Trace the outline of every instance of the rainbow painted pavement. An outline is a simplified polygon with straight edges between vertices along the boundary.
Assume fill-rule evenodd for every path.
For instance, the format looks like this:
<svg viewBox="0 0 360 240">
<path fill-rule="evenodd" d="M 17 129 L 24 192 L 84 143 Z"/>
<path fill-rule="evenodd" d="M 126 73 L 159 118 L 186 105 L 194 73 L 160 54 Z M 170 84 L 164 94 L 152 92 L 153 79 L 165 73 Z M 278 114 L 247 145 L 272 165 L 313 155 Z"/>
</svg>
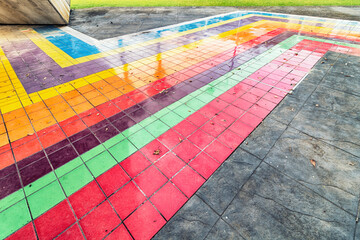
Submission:
<svg viewBox="0 0 360 240">
<path fill-rule="evenodd" d="M 67 27 L 48 27 L 0 26 L 0 33 L 0 208 L 0 239 L 150 239 L 167 222 L 287 94 L 294 89 L 327 51 L 360 56 L 360 23 L 348 21 L 256 12 L 235 12 L 136 34 L 98 41 Z"/>
</svg>

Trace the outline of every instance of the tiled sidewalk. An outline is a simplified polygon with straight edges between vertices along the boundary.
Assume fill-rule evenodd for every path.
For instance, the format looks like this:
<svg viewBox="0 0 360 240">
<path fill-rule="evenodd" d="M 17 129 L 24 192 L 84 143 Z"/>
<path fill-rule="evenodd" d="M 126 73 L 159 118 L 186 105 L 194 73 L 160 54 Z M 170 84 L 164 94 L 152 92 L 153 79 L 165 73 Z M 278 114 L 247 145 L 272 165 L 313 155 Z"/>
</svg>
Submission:
<svg viewBox="0 0 360 240">
<path fill-rule="evenodd" d="M 0 27 L 0 91 L 1 125 L 0 146 L 0 238 L 19 239 L 51 239 L 56 237 L 60 239 L 100 239 L 104 238 L 123 239 L 148 239 L 155 235 L 241 143 L 293 88 L 297 86 L 319 60 L 329 51 L 356 56 L 360 56 L 360 23 L 345 21 L 253 12 L 237 12 L 155 30 L 145 33 L 98 41 L 68 28 L 42 27 L 31 29 L 27 27 L 5 26 Z"/>
</svg>

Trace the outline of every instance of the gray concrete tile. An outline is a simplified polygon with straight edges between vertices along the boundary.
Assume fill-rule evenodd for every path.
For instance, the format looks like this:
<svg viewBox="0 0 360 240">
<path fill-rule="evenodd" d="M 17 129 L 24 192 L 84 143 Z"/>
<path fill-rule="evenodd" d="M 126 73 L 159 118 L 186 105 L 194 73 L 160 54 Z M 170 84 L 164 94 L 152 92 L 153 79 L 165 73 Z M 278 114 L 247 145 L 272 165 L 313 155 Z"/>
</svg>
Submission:
<svg viewBox="0 0 360 240">
<path fill-rule="evenodd" d="M 305 78 L 302 83 L 308 82 L 309 83 L 316 84 L 316 85 L 320 83 L 325 75 L 326 75 L 327 71 L 330 68 L 323 68 L 321 64 L 316 64 L 314 67 Z"/>
<path fill-rule="evenodd" d="M 354 240 L 359 240 L 360 238 L 360 223 L 357 223 L 356 228 L 356 232 L 354 238 Z"/>
<path fill-rule="evenodd" d="M 294 129 L 287 129 L 274 146 L 264 161 L 299 182 L 305 185 L 355 216 L 358 204 L 358 199 L 360 192 L 360 177 L 360 158 L 354 156 L 328 144 L 306 135 Z M 310 161 L 312 159 L 316 161 L 316 167 L 313 166 Z"/>
<path fill-rule="evenodd" d="M 295 181 L 281 174 L 273 168 L 268 165 L 263 163 L 252 176 L 222 216 L 223 219 L 247 239 L 351 239 L 354 233 L 354 217 L 334 205 L 309 189 L 301 185 Z"/>
<path fill-rule="evenodd" d="M 215 212 L 200 199 L 196 196 L 193 196 L 169 222 L 155 235 L 153 239 L 168 239 L 166 240 L 175 239 L 201 239 L 205 238 L 219 217 Z"/>
<path fill-rule="evenodd" d="M 219 214 L 222 214 L 223 212 L 228 206 L 234 197 L 256 168 L 260 164 L 260 160 L 239 148 L 229 157 L 229 158 L 209 179 L 198 191 L 196 194 L 197 195 Z"/>
<path fill-rule="evenodd" d="M 338 73 L 333 73 L 326 76 L 325 76 L 321 84 L 327 87 L 341 91 L 359 96 L 360 96 L 360 76 L 358 75 L 352 75 L 348 77 L 344 76 L 344 74 Z"/>
<path fill-rule="evenodd" d="M 288 125 L 293 119 L 300 110 L 304 102 L 300 101 L 296 98 L 294 98 L 288 95 L 285 98 L 273 111 L 269 114 L 264 122 L 266 122 L 268 118 L 269 119 L 273 119 L 284 124 Z"/>
<path fill-rule="evenodd" d="M 321 86 L 319 86 L 306 103 L 308 105 L 316 106 L 317 103 L 321 109 L 325 109 L 339 115 L 351 118 L 355 118 L 356 120 L 360 121 L 360 97 L 340 91 Z"/>
<path fill-rule="evenodd" d="M 218 221 L 211 230 L 207 237 L 204 239 L 211 240 L 221 240 L 219 239 L 227 240 L 231 240 L 244 239 L 240 234 L 224 221 L 220 218 Z"/>
<path fill-rule="evenodd" d="M 300 87 L 296 87 L 296 89 L 288 96 L 295 98 L 300 102 L 305 102 L 316 88 L 317 86 L 317 85 L 310 82 L 306 81 L 307 78 L 305 78 L 303 82 L 302 81 Z"/>
<path fill-rule="evenodd" d="M 263 159 L 280 136 L 286 128 L 287 126 L 277 121 L 272 119 L 268 119 L 268 120 L 261 123 L 248 137 L 240 146 L 240 147 L 253 154 L 261 159 Z"/>
<path fill-rule="evenodd" d="M 360 122 L 348 117 L 342 116 L 318 107 L 314 106 L 307 105 L 302 108 L 298 114 L 291 123 L 290 126 L 316 138 L 320 139 L 342 149 L 355 155 L 359 157 L 360 155 Z"/>
</svg>

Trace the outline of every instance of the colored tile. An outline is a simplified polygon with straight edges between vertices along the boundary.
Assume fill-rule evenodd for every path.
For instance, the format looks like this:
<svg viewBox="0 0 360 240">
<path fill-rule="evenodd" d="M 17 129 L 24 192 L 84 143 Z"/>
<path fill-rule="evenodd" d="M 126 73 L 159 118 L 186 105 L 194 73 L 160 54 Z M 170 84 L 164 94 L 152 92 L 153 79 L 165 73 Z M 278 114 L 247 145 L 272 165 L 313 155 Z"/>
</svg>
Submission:
<svg viewBox="0 0 360 240">
<path fill-rule="evenodd" d="M 120 188 L 130 180 L 128 176 L 124 171 L 119 165 L 116 165 L 106 172 L 98 177 L 97 180 L 101 188 L 108 197 L 118 189 Z"/>
<path fill-rule="evenodd" d="M 171 181 L 188 197 L 191 197 L 197 190 L 205 181 L 205 179 L 203 178 L 193 170 L 189 167 L 187 166 L 179 172 Z"/>
<path fill-rule="evenodd" d="M 149 201 L 148 201 L 139 208 L 125 220 L 125 224 L 135 239 L 148 239 L 152 237 L 166 222 L 150 203 Z"/>
<path fill-rule="evenodd" d="M 24 226 L 31 221 L 31 219 L 26 202 L 27 201 L 23 200 L 21 201 L 2 212 L 0 214 L 1 219 L 5 219 L 4 220 L 0 226 L 1 230 L 0 232 L 0 236 L 3 240 L 5 238 L 18 229 Z"/>
<path fill-rule="evenodd" d="M 82 165 L 61 177 L 59 180 L 64 190 L 68 197 L 69 196 L 71 195 L 93 180 L 93 177 L 85 165 Z"/>
<path fill-rule="evenodd" d="M 132 154 L 137 150 L 136 147 L 128 140 L 126 139 L 122 141 L 110 148 L 109 151 L 114 158 L 119 162 L 123 161 L 124 159 Z"/>
<path fill-rule="evenodd" d="M 134 180 L 135 182 L 145 194 L 149 197 L 167 181 L 167 178 L 153 166 L 151 166 L 142 173 L 137 177 Z"/>
<path fill-rule="evenodd" d="M 121 221 L 111 206 L 108 201 L 105 201 L 83 218 L 79 222 L 82 229 L 87 239 L 102 239 L 118 225 L 122 222 Z"/>
<path fill-rule="evenodd" d="M 38 218 L 34 220 L 34 222 L 39 239 L 52 239 L 58 235 L 75 222 L 76 220 L 72 211 L 67 201 L 63 201 L 57 205 L 53 208 Z"/>
<path fill-rule="evenodd" d="M 148 144 L 140 150 L 144 155 L 146 158 L 153 162 L 155 162 L 165 154 L 169 151 L 161 142 L 156 139 Z"/>
<path fill-rule="evenodd" d="M 118 227 L 111 233 L 110 234 L 106 239 L 111 240 L 121 239 L 126 240 L 131 240 L 133 239 L 127 230 L 124 226 L 123 224 Z"/>
<path fill-rule="evenodd" d="M 187 140 L 183 140 L 178 146 L 173 149 L 173 152 L 184 161 L 187 162 L 188 162 L 196 156 L 200 151 L 200 149 L 193 144 Z"/>
<path fill-rule="evenodd" d="M 180 208 L 187 200 L 187 199 L 172 183 L 168 182 L 165 186 L 160 189 L 150 200 L 154 205 L 166 219 L 167 220 L 169 220 Z"/>
<path fill-rule="evenodd" d="M 104 152 L 87 161 L 86 164 L 93 175 L 94 177 L 98 177 L 99 176 L 115 165 L 117 164 L 116 160 L 111 156 L 109 152 L 105 151 Z"/>
<path fill-rule="evenodd" d="M 83 236 L 78 224 L 75 224 L 72 226 L 60 235 L 57 239 L 61 240 L 72 239 L 77 240 L 81 240 L 86 239 Z"/>
<path fill-rule="evenodd" d="M 212 158 L 203 152 L 202 153 L 198 155 L 195 159 L 191 161 L 189 165 L 195 170 L 199 173 L 206 179 L 208 179 L 212 174 L 212 173 L 221 165 Z"/>
<path fill-rule="evenodd" d="M 53 207 L 64 199 L 65 199 L 65 196 L 58 182 L 53 182 L 27 197 L 31 213 L 34 218 L 38 217 L 49 209 Z"/>
<path fill-rule="evenodd" d="M 126 159 L 122 162 L 120 164 L 131 178 L 133 178 L 136 176 L 151 164 L 151 163 L 142 153 L 138 151 Z"/>
<path fill-rule="evenodd" d="M 85 214 L 105 200 L 105 197 L 98 186 L 97 186 L 96 182 L 93 181 L 89 183 L 89 184 L 82 188 L 78 191 L 71 195 L 69 198 L 70 203 L 77 217 L 80 218 L 85 215 Z M 85 202 L 84 199 L 88 199 Z"/>
<path fill-rule="evenodd" d="M 168 153 L 158 161 L 155 164 L 158 169 L 167 177 L 170 178 L 174 175 L 182 168 L 185 166 L 185 163 L 173 153 L 171 152 Z"/>
<path fill-rule="evenodd" d="M 117 192 L 112 196 L 109 199 L 111 203 L 114 207 L 116 211 L 119 215 L 121 219 L 125 219 L 128 216 L 147 199 L 144 195 L 137 187 L 133 182 L 130 182 L 130 183 L 126 185 Z"/>
</svg>

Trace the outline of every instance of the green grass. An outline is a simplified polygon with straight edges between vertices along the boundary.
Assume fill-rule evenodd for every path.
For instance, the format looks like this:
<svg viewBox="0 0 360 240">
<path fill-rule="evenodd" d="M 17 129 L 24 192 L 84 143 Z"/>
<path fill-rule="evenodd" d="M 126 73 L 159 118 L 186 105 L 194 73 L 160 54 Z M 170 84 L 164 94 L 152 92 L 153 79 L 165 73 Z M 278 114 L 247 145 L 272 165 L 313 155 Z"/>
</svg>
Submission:
<svg viewBox="0 0 360 240">
<path fill-rule="evenodd" d="M 347 6 L 356 5 L 360 5 L 359 0 L 270 0 L 272 1 L 266 0 L 71 0 L 71 8 L 74 9 L 96 7 L 134 7 L 169 6 L 311 6 L 328 5 Z"/>
</svg>

